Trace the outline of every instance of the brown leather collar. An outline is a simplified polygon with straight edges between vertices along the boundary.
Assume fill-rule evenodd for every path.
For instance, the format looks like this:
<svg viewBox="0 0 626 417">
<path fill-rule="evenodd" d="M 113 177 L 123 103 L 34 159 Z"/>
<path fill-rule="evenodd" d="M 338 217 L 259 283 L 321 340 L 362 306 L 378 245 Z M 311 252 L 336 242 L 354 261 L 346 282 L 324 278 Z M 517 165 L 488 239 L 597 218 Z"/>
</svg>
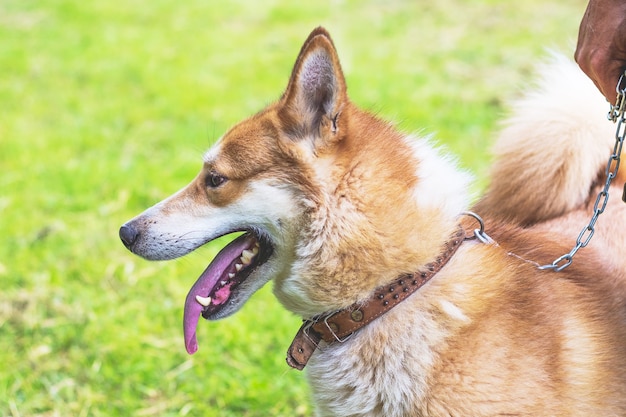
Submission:
<svg viewBox="0 0 626 417">
<path fill-rule="evenodd" d="M 376 289 L 373 296 L 366 300 L 352 305 L 334 313 L 324 314 L 305 320 L 295 337 L 287 353 L 287 363 L 295 369 L 302 370 L 318 346 L 319 342 L 323 339 L 326 343 L 343 342 L 355 332 L 390 310 L 420 288 L 444 267 L 465 239 L 465 232 L 460 226 L 452 238 L 445 244 L 441 254 L 434 262 L 426 265 L 424 271 L 411 274 L 404 274 L 388 285 Z"/>
</svg>

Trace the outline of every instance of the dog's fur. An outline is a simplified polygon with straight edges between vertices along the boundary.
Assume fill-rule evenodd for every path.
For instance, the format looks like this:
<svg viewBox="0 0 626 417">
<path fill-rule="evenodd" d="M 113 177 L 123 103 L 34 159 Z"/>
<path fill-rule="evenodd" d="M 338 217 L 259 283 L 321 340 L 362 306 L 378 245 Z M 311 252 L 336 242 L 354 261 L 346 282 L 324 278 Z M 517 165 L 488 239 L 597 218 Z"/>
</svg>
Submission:
<svg viewBox="0 0 626 417">
<path fill-rule="evenodd" d="M 489 189 L 474 209 L 486 220 L 486 232 L 496 243 L 486 244 L 476 240 L 465 242 L 447 265 L 419 291 L 343 343 L 322 344 L 308 363 L 307 371 L 318 416 L 626 416 L 626 208 L 613 189 L 606 212 L 600 217 L 592 243 L 578 252 L 572 265 L 562 272 L 540 271 L 536 264 L 546 264 L 570 250 L 581 228 L 587 223 L 613 143 L 613 127 L 604 117 L 607 106 L 592 84 L 569 61 L 558 59 L 546 68 L 540 86 L 516 104 L 496 148 L 497 156 Z M 205 156 L 203 170 L 189 186 L 125 224 L 128 245 L 133 252 L 148 259 L 169 259 L 181 256 L 225 233 L 246 230 L 258 239 L 267 256 L 209 317 L 215 319 L 234 313 L 258 289 L 272 278 L 275 294 L 285 307 L 305 318 L 340 309 L 370 297 L 374 289 L 407 272 L 417 271 L 436 257 L 468 208 L 468 177 L 426 139 L 403 135 L 388 123 L 360 109 L 349 100 L 337 53 L 327 31 L 318 27 L 304 43 L 285 92 L 276 103 L 232 128 Z M 614 182 L 624 184 L 623 174 Z"/>
</svg>

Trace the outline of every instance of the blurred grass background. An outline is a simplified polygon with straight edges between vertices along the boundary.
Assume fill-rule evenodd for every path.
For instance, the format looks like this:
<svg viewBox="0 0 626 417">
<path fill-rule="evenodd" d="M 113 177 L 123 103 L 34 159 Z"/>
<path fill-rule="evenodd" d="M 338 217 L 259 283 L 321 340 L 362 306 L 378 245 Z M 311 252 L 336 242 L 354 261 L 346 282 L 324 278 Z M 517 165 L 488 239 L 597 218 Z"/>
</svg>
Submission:
<svg viewBox="0 0 626 417">
<path fill-rule="evenodd" d="M 185 185 L 199 171 L 202 152 L 233 123 L 259 110 L 282 93 L 299 48 L 311 29 L 320 24 L 330 29 L 342 60 L 353 101 L 398 123 L 404 131 L 435 132 L 439 141 L 459 157 L 462 165 L 483 179 L 489 158 L 488 147 L 504 110 L 503 103 L 531 80 L 532 68 L 550 46 L 571 56 L 585 1 L 408 0 L 291 2 L 287 1 L 153 1 L 0 0 L 0 331 L 0 416 L 311 416 L 312 412 L 304 375 L 286 367 L 284 354 L 301 321 L 283 310 L 273 298 L 269 286 L 254 297 L 238 315 L 223 321 L 199 324 L 199 352 L 191 358 L 184 351 L 181 325 L 183 300 L 188 289 L 220 246 L 211 244 L 180 260 L 158 263 L 145 261 L 128 253 L 118 241 L 118 228 L 124 221 Z"/>
</svg>

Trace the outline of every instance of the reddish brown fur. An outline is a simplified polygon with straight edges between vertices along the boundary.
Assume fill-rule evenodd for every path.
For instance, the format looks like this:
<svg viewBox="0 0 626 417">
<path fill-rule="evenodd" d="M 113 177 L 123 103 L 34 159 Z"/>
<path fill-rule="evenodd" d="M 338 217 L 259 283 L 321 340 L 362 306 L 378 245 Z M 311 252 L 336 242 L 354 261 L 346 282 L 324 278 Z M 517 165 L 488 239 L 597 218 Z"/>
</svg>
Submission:
<svg viewBox="0 0 626 417">
<path fill-rule="evenodd" d="M 457 266 L 473 269 L 468 272 L 479 277 L 475 285 L 480 286 L 469 291 L 476 297 L 462 302 L 459 306 L 467 315 L 472 324 L 459 330 L 456 336 L 450 339 L 442 350 L 439 363 L 430 376 L 428 415 L 464 415 L 464 410 L 472 409 L 475 415 L 608 415 L 598 412 L 611 409 L 610 404 L 618 398 L 626 398 L 626 385 L 614 381 L 623 381 L 626 367 L 626 320 L 624 276 L 599 275 L 605 268 L 593 251 L 581 252 L 576 263 L 562 273 L 542 272 L 529 262 L 516 262 L 520 257 L 531 261 L 548 262 L 567 251 L 567 246 L 553 241 L 551 235 L 488 222 L 487 229 L 508 255 L 498 248 L 483 248 L 495 252 L 485 258 L 491 261 L 481 266 L 474 264 Z M 567 347 L 566 337 L 584 346 L 578 352 Z M 488 387 L 499 387 L 497 395 Z M 590 356 L 581 356 L 586 348 Z M 576 341 L 577 333 L 585 337 Z M 510 366 L 501 367 L 503 361 Z M 585 398 L 583 402 L 573 400 Z"/>
</svg>

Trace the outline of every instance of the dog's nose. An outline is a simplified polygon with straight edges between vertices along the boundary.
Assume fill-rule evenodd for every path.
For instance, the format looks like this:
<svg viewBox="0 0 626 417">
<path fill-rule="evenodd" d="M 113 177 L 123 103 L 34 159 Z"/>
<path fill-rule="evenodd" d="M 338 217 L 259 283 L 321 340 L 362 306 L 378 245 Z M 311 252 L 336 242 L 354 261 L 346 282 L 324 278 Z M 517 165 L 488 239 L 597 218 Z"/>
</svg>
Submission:
<svg viewBox="0 0 626 417">
<path fill-rule="evenodd" d="M 119 236 L 124 245 L 129 249 L 130 249 L 132 245 L 136 242 L 138 235 L 139 237 L 139 232 L 135 228 L 128 224 L 124 224 L 119 231 Z"/>
</svg>

